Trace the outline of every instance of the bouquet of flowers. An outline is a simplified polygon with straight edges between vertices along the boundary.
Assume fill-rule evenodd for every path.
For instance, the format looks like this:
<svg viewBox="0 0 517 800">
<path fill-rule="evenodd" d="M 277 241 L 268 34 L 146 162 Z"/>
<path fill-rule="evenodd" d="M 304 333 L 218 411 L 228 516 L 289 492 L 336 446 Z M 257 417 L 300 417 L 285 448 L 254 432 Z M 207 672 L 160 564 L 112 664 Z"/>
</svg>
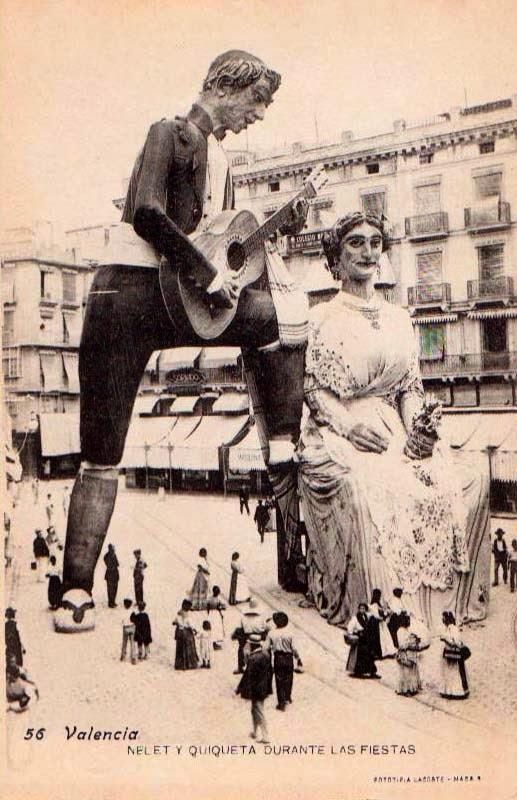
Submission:
<svg viewBox="0 0 517 800">
<path fill-rule="evenodd" d="M 434 403 L 425 403 L 420 411 L 413 419 L 411 429 L 408 434 L 404 450 L 404 454 L 411 458 L 420 460 L 432 456 L 433 451 L 435 444 L 438 439 L 438 428 L 441 420 L 442 410 L 440 403 Z"/>
</svg>

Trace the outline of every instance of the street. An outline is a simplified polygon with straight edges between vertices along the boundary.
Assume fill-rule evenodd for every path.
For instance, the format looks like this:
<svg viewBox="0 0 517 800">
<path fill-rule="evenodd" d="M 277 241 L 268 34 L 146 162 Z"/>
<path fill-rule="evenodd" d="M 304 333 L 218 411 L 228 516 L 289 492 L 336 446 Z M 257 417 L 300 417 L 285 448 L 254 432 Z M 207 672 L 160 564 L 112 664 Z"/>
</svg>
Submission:
<svg viewBox="0 0 517 800">
<path fill-rule="evenodd" d="M 295 680 L 292 706 L 284 713 L 276 712 L 274 695 L 265 703 L 272 747 L 267 754 L 256 744 L 256 758 L 265 758 L 269 780 L 292 781 L 302 763 L 308 772 L 307 785 L 332 785 L 333 770 L 347 770 L 347 786 L 370 784 L 375 775 L 470 774 L 483 777 L 478 787 L 470 786 L 469 797 L 486 796 L 487 787 L 496 779 L 498 761 L 511 753 L 510 724 L 517 708 L 514 688 L 517 684 L 515 621 L 517 594 L 511 595 L 506 585 L 492 589 L 489 618 L 464 632 L 473 657 L 467 662 L 471 697 L 457 704 L 438 696 L 441 644 L 436 640 L 422 658 L 423 692 L 414 700 L 395 695 L 398 665 L 392 660 L 378 663 L 382 681 L 350 681 L 345 671 L 347 650 L 342 631 L 326 624 L 314 609 L 299 608 L 300 597 L 280 590 L 276 581 L 276 534 L 268 532 L 262 546 L 253 519 L 255 501 L 250 502 L 251 517 L 239 513 L 238 497 L 188 494 L 166 496 L 161 503 L 156 494 L 125 490 L 122 483 L 107 541 L 115 545 L 121 573 L 116 609 L 108 609 L 102 557 L 97 568 L 94 593 L 98 626 L 90 633 L 69 636 L 54 634 L 44 583 L 39 583 L 30 567 L 34 526 L 44 524 L 42 500 L 36 507 L 26 486 L 14 518 L 13 563 L 6 576 L 6 604 L 16 606 L 18 626 L 26 652 L 25 663 L 40 692 L 40 700 L 28 713 L 7 715 L 9 767 L 29 778 L 55 767 L 57 758 L 64 769 L 84 769 L 96 776 L 117 770 L 138 783 L 151 761 L 164 779 L 189 782 L 199 769 L 213 773 L 215 781 L 228 780 L 226 771 L 244 768 L 247 758 L 202 751 L 203 746 L 251 746 L 249 705 L 235 695 L 236 644 L 228 639 L 239 620 L 239 610 L 230 606 L 225 615 L 225 649 L 213 653 L 211 670 L 174 672 L 173 619 L 193 581 L 199 547 L 207 547 L 212 582 L 228 597 L 231 553 L 238 550 L 254 595 L 258 597 L 267 615 L 280 608 L 289 614 L 305 669 Z M 150 660 L 120 663 L 122 598 L 132 596 L 133 550 L 139 547 L 147 564 L 144 590 L 153 636 Z M 136 741 L 81 741 L 78 731 L 102 731 L 139 731 Z M 64 517 L 61 507 L 61 481 L 48 484 L 56 509 L 56 531 L 64 542 Z M 504 527 L 508 544 L 517 533 L 516 520 L 492 520 L 492 529 Z M 28 728 L 45 728 L 44 741 L 23 740 Z M 393 798 L 408 789 L 401 781 L 379 796 Z M 323 746 L 325 752 L 300 755 L 297 745 Z M 147 745 L 148 751 L 128 756 L 128 745 Z M 186 748 L 179 754 L 152 748 L 167 745 Z M 189 746 L 200 748 L 196 755 L 187 754 Z M 274 776 L 280 761 L 284 771 Z M 372 748 L 386 746 L 388 753 Z"/>
</svg>

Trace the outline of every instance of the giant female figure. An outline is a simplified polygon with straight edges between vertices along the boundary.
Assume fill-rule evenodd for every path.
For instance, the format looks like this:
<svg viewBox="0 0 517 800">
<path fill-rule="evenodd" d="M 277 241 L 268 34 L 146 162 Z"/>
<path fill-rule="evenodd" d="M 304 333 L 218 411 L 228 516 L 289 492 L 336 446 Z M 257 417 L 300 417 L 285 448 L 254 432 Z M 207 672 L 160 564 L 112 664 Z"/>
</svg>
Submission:
<svg viewBox="0 0 517 800">
<path fill-rule="evenodd" d="M 341 291 L 331 300 L 312 308 L 304 394 L 309 411 L 304 425 L 298 451 L 300 495 L 310 542 L 308 557 L 309 590 L 316 605 L 331 623 L 345 625 L 359 602 L 364 602 L 376 587 L 388 598 L 395 587 L 403 587 L 406 608 L 435 629 L 444 607 L 454 611 L 458 620 L 482 618 L 486 613 L 489 560 L 488 505 L 488 480 L 471 466 L 454 463 L 457 457 L 443 441 L 417 459 L 407 443 L 414 419 L 422 409 L 423 395 L 414 334 L 407 311 L 384 300 L 374 287 L 380 257 L 386 242 L 382 223 L 377 217 L 357 213 L 341 218 L 324 238 L 324 247 L 330 268 L 341 282 Z"/>
</svg>

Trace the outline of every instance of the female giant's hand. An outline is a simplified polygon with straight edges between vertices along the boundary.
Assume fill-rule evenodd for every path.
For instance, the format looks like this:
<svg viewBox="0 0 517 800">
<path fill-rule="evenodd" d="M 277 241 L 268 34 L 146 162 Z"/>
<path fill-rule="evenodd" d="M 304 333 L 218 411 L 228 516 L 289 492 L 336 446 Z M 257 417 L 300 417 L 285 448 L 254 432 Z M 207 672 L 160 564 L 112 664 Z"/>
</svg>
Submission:
<svg viewBox="0 0 517 800">
<path fill-rule="evenodd" d="M 359 450 L 380 453 L 385 452 L 389 444 L 388 439 L 377 431 L 372 427 L 363 423 L 359 423 L 350 428 L 347 435 L 348 440 Z"/>
</svg>

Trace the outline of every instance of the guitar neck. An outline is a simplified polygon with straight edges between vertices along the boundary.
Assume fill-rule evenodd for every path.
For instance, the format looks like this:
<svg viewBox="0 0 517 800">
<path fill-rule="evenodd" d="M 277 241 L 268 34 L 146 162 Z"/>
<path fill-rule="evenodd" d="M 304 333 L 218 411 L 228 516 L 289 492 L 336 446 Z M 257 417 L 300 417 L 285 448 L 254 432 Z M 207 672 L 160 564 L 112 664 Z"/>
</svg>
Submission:
<svg viewBox="0 0 517 800">
<path fill-rule="evenodd" d="M 247 255 L 249 254 L 265 241 L 273 235 L 277 230 L 290 221 L 290 212 L 294 205 L 301 199 L 313 194 L 309 184 L 308 184 L 287 203 L 275 212 L 244 241 L 242 245 Z"/>
</svg>

